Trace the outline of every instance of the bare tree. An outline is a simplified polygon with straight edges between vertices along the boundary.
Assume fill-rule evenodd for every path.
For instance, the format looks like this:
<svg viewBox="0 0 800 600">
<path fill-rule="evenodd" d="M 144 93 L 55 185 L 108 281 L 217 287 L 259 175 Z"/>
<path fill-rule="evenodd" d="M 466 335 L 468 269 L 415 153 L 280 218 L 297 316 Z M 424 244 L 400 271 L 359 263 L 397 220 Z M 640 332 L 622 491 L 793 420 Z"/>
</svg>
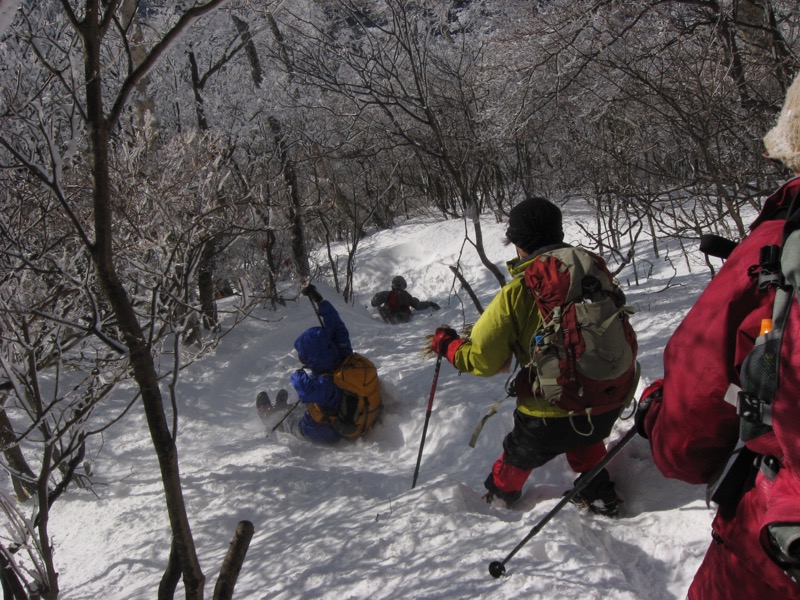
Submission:
<svg viewBox="0 0 800 600">
<path fill-rule="evenodd" d="M 114 378 L 132 373 L 158 459 L 172 533 L 171 558 L 158 597 L 171 598 L 180 577 L 183 581 L 187 598 L 203 598 L 205 576 L 200 568 L 183 497 L 176 444 L 178 409 L 174 393 L 169 400 L 173 419 L 168 418 L 155 359 L 166 335 L 179 333 L 190 320 L 191 292 L 187 281 L 203 257 L 192 242 L 213 228 L 214 219 L 226 220 L 216 199 L 213 169 L 198 180 L 209 185 L 204 191 L 192 179 L 204 166 L 161 172 L 178 178 L 155 189 L 171 192 L 176 204 L 187 200 L 175 191 L 196 192 L 181 214 L 185 219 L 170 232 L 160 231 L 168 243 L 158 244 L 146 219 L 157 219 L 165 198 L 147 195 L 147 185 L 128 196 L 124 187 L 145 183 L 147 161 L 140 161 L 154 146 L 137 140 L 129 144 L 122 139 L 121 119 L 132 95 L 157 62 L 190 25 L 222 4 L 222 0 L 211 0 L 174 15 L 169 26 L 137 60 L 132 57 L 128 23 L 121 16 L 119 1 L 62 2 L 57 6 L 24 6 L 17 19 L 17 75 L 30 67 L 24 60 L 33 60 L 42 75 L 29 90 L 8 88 L 0 128 L 0 161 L 20 191 L 25 183 L 38 200 L 25 221 L 6 211 L 2 223 L 11 236 L 3 238 L 3 291 L 33 293 L 28 304 L 17 295 L 3 297 L 3 349 L 17 345 L 19 360 L 3 362 L 5 399 L 15 398 L 14 411 L 28 413 L 44 449 L 41 471 L 35 480 L 39 504 L 37 541 L 44 573 L 37 583 L 42 598 L 57 598 L 59 590 L 47 529 L 47 508 L 70 480 L 81 458 L 91 407 L 113 387 Z M 73 355 L 85 362 L 87 345 L 71 346 L 89 335 L 94 339 L 96 370 L 74 371 L 91 373 L 48 392 L 38 385 L 37 372 L 46 367 L 61 373 Z M 62 482 L 50 487 L 51 473 L 64 467 Z M 172 372 L 175 376 L 182 366 L 180 352 L 175 352 Z M 25 231 L 37 231 L 33 252 Z M 15 198 L 11 211 L 26 207 Z M 20 481 L 30 476 L 23 469 L 17 474 Z M 191 150 L 179 156 L 193 161 Z M 11 558 L 3 544 L 5 563 Z"/>
<path fill-rule="evenodd" d="M 503 285 L 505 278 L 484 252 L 480 215 L 483 205 L 484 163 L 473 151 L 479 144 L 474 118 L 480 99 L 469 85 L 469 73 L 476 63 L 482 47 L 471 48 L 463 42 L 455 46 L 444 25 L 428 11 L 425 2 L 418 6 L 390 0 L 373 4 L 346 2 L 325 8 L 327 20 L 319 23 L 288 14 L 284 20 L 283 44 L 291 50 L 293 77 L 329 96 L 338 96 L 337 106 L 350 108 L 357 116 L 360 130 L 372 130 L 389 140 L 393 146 L 406 148 L 416 167 L 436 174 L 453 193 L 463 215 L 472 223 L 474 236 L 472 243 L 481 260 Z"/>
<path fill-rule="evenodd" d="M 536 170 L 529 186 L 548 180 L 556 197 L 582 197 L 591 200 L 597 213 L 597 230 L 588 233 L 598 247 L 620 253 L 621 229 L 636 230 L 636 221 L 643 220 L 653 235 L 697 239 L 700 229 L 741 237 L 746 230 L 740 212 L 743 207 L 757 205 L 759 197 L 772 185 L 773 167 L 760 160 L 760 140 L 779 108 L 788 73 L 796 71 L 799 62 L 791 50 L 797 43 L 796 5 L 788 1 L 752 2 L 659 1 L 578 3 L 555 0 L 529 9 L 528 17 L 495 44 L 495 80 L 506 83 L 503 96 L 492 97 L 498 131 L 526 151 L 518 173 L 510 166 L 511 177 L 521 177 L 527 164 Z M 632 221 L 626 227 L 618 218 Z"/>
</svg>

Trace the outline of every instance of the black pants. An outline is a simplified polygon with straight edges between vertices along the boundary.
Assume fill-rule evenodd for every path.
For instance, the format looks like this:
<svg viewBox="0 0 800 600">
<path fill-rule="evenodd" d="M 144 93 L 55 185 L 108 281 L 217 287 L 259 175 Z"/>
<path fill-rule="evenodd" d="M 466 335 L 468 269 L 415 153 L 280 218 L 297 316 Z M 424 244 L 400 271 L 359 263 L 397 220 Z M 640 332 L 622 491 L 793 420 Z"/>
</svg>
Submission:
<svg viewBox="0 0 800 600">
<path fill-rule="evenodd" d="M 558 456 L 578 447 L 591 445 L 603 440 L 609 436 L 614 425 L 625 407 L 592 417 L 582 416 L 547 418 L 532 417 L 515 409 L 514 416 L 514 428 L 505 438 L 503 444 L 506 461 L 516 467 L 523 469 L 533 469 L 541 466 Z"/>
</svg>

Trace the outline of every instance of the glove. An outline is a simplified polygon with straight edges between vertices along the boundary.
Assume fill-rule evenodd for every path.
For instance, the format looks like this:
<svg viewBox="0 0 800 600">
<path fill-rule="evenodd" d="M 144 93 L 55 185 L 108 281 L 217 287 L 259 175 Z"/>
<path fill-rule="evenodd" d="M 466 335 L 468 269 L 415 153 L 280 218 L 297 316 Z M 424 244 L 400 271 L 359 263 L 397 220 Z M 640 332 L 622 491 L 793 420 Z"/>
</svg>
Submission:
<svg viewBox="0 0 800 600">
<path fill-rule="evenodd" d="M 440 310 L 440 306 L 434 302 L 429 302 L 429 307 L 436 311 Z"/>
<path fill-rule="evenodd" d="M 322 302 L 323 298 L 313 284 L 309 284 L 302 287 L 300 291 L 302 295 L 309 297 L 309 299 L 318 304 Z"/>
<path fill-rule="evenodd" d="M 436 328 L 431 344 L 432 351 L 438 355 L 440 354 L 446 357 L 449 362 L 453 363 L 456 352 L 466 341 L 460 339 L 457 333 L 454 329 L 448 327 Z"/>
<path fill-rule="evenodd" d="M 431 344 L 431 350 L 436 354 L 445 354 L 449 345 L 460 338 L 454 329 L 448 327 L 436 328 Z"/>
<path fill-rule="evenodd" d="M 309 379 L 308 375 L 304 369 L 298 369 L 291 374 L 290 380 L 293 386 L 296 390 L 300 390 L 305 388 L 307 383 Z"/>
<path fill-rule="evenodd" d="M 663 379 L 657 379 L 644 390 L 638 404 L 634 418 L 634 423 L 637 433 L 644 438 L 648 440 L 647 426 L 653 424 L 648 422 L 648 415 L 653 402 L 661 403 L 663 395 Z"/>
</svg>

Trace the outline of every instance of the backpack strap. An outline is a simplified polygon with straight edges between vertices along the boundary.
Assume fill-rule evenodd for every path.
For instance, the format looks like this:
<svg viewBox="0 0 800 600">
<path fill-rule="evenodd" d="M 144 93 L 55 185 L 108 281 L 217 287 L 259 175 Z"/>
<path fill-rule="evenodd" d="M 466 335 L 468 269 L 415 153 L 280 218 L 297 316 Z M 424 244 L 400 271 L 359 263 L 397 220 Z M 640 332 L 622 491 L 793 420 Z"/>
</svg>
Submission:
<svg viewBox="0 0 800 600">
<path fill-rule="evenodd" d="M 483 416 L 474 430 L 469 443 L 470 448 L 475 448 L 477 440 L 485 424 L 489 418 L 496 414 L 501 405 L 511 396 L 508 393 L 505 397 L 491 405 L 487 413 Z"/>
<path fill-rule="evenodd" d="M 800 288 L 800 192 L 793 199 L 790 205 L 783 231 L 783 242 L 780 255 L 780 280 L 776 285 L 772 319 L 773 330 L 778 332 L 780 336 L 778 344 L 779 352 L 782 345 L 783 337 L 793 298 L 797 296 L 800 302 L 800 296 L 797 292 Z M 776 374 L 776 390 L 779 384 L 780 375 L 779 370 Z"/>
<path fill-rule="evenodd" d="M 477 440 L 485 424 L 489 418 L 496 414 L 501 405 L 509 398 L 516 396 L 515 385 L 515 374 L 519 366 L 519 360 L 515 358 L 515 364 L 506 382 L 506 396 L 490 406 L 488 411 L 481 419 L 475 429 L 469 443 L 470 448 L 475 448 Z"/>
<path fill-rule="evenodd" d="M 800 287 L 800 192 L 794 199 L 789 210 L 783 232 L 783 249 L 781 255 L 781 271 L 783 275 L 786 286 L 790 286 L 796 294 Z"/>
</svg>

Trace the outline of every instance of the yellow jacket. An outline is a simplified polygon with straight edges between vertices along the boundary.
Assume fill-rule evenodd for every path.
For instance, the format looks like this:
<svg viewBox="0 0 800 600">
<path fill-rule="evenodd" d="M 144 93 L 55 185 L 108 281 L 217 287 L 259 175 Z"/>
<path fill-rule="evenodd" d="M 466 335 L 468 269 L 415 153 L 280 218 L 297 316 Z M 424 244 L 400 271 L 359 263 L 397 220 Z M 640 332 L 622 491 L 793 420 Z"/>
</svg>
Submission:
<svg viewBox="0 0 800 600">
<path fill-rule="evenodd" d="M 522 260 L 518 258 L 506 263 L 512 280 L 500 290 L 472 328 L 469 339 L 456 351 L 453 363 L 459 371 L 486 377 L 492 376 L 500 372 L 509 372 L 513 367 L 512 360 L 515 355 L 521 367 L 526 367 L 531 363 L 530 349 L 532 340 L 541 326 L 542 319 L 532 295 L 525 286 L 523 274 L 533 255 Z M 522 413 L 538 417 L 567 417 L 568 413 L 543 399 L 531 397 L 517 397 L 517 407 Z"/>
</svg>

